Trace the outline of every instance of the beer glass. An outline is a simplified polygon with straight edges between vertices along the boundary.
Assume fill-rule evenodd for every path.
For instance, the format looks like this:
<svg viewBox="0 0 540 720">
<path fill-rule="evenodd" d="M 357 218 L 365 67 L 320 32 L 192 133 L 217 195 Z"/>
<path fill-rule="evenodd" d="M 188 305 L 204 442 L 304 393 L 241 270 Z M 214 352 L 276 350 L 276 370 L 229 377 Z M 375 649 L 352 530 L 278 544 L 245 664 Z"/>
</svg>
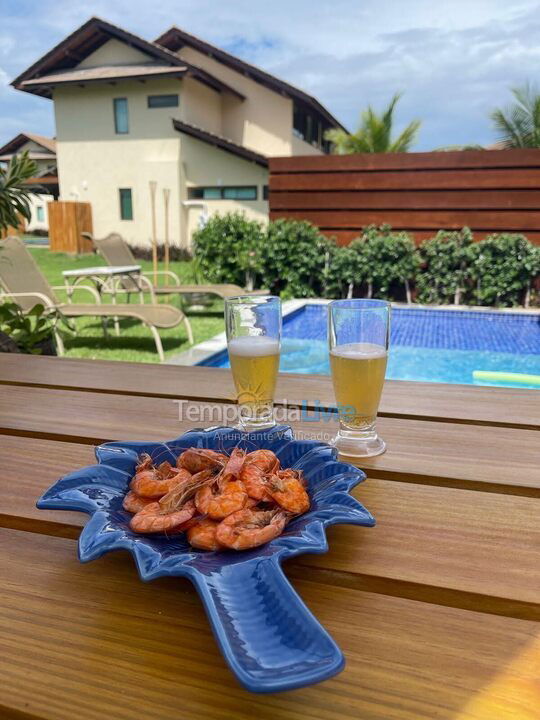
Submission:
<svg viewBox="0 0 540 720">
<path fill-rule="evenodd" d="M 339 431 L 332 444 L 343 454 L 354 457 L 368 457 L 383 453 L 386 447 L 376 430 L 376 419 L 385 377 L 389 339 L 390 315 L 391 308 L 389 303 L 380 300 L 353 299 L 332 301 L 329 305 L 328 315 L 329 323 L 329 346 L 331 371 L 339 418 Z"/>
<path fill-rule="evenodd" d="M 247 432 L 275 426 L 273 403 L 279 363 L 282 320 L 280 298 L 272 296 L 239 296 L 225 299 L 225 320 L 229 359 L 237 394 L 237 400 L 239 407 L 239 428 Z"/>
</svg>

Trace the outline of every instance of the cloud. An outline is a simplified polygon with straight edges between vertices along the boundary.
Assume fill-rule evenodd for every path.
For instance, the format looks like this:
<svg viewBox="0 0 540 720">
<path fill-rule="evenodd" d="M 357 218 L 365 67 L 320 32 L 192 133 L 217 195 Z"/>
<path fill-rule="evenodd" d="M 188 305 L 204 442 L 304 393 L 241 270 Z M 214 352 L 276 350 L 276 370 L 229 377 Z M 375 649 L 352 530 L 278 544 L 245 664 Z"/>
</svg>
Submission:
<svg viewBox="0 0 540 720">
<path fill-rule="evenodd" d="M 13 78 L 85 20 L 91 12 L 151 40 L 173 23 L 260 66 L 317 96 L 342 122 L 353 128 L 361 111 L 368 103 L 381 108 L 397 90 L 405 92 L 397 110 L 398 127 L 417 117 L 423 121 L 418 150 L 460 143 L 492 143 L 495 138 L 490 124 L 489 111 L 510 101 L 509 87 L 535 77 L 540 58 L 540 1 L 532 0 L 454 0 L 450 3 L 434 3 L 430 0 L 334 0 L 330 3 L 315 3 L 311 0 L 273 0 L 271 5 L 244 0 L 221 4 L 213 0 L 164 0 L 150 5 L 142 0 L 95 0 L 90 5 L 79 0 L 7 0 L 8 11 L 2 10 L 0 41 L 0 94 L 0 143 L 8 139 L 13 127 L 53 134 L 52 103 L 5 87 L 5 74 Z"/>
</svg>

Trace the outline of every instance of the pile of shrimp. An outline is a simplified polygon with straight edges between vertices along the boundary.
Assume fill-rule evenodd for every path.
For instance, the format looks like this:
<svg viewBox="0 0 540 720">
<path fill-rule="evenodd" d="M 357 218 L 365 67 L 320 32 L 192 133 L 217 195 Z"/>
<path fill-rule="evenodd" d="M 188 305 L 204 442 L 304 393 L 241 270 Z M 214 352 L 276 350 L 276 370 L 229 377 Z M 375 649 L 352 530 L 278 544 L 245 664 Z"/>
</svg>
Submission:
<svg viewBox="0 0 540 720">
<path fill-rule="evenodd" d="M 245 550 L 265 544 L 281 534 L 290 519 L 306 512 L 311 505 L 302 474 L 292 469 L 282 469 L 276 456 L 271 450 L 261 449 L 248 453 L 236 447 L 230 455 L 206 449 L 190 448 L 180 454 L 174 467 L 168 461 L 155 466 L 150 455 L 141 454 L 130 488 L 123 501 L 124 509 L 133 514 L 129 526 L 136 533 L 164 533 L 168 535 L 183 533 L 194 548 L 211 551 L 226 550 Z"/>
</svg>

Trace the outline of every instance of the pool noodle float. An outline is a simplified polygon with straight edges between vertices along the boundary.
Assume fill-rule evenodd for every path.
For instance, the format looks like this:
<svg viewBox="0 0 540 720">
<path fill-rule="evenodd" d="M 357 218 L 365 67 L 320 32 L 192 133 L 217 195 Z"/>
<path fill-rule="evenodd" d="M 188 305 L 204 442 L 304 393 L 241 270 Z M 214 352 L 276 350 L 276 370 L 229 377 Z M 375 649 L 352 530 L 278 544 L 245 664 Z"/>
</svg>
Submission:
<svg viewBox="0 0 540 720">
<path fill-rule="evenodd" d="M 517 383 L 521 383 L 540 387 L 540 375 L 506 372 L 486 371 L 474 370 L 472 379 L 482 381 L 508 382 Z"/>
</svg>

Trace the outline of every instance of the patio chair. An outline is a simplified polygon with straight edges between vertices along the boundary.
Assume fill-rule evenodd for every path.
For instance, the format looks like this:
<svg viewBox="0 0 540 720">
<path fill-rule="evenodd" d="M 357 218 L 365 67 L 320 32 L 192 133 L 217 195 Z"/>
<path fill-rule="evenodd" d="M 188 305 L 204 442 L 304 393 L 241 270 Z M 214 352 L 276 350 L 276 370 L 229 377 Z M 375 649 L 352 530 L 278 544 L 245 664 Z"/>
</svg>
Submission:
<svg viewBox="0 0 540 720">
<path fill-rule="evenodd" d="M 0 299 L 14 299 L 26 313 L 38 303 L 42 303 L 45 307 L 57 309 L 67 318 L 88 317 L 101 318 L 103 323 L 109 318 L 121 317 L 136 319 L 148 327 L 153 335 L 160 361 L 164 360 L 163 346 L 157 328 L 172 328 L 184 322 L 190 345 L 193 344 L 193 335 L 189 320 L 182 311 L 170 305 L 162 304 L 102 304 L 100 296 L 95 288 L 79 284 L 74 291 L 84 290 L 91 294 L 96 303 L 76 304 L 69 301 L 65 303 L 60 302 L 55 294 L 55 290 L 68 290 L 68 286 L 51 286 L 20 239 L 12 236 L 0 241 Z M 65 353 L 61 336 L 55 330 L 55 338 L 59 354 Z"/>
<path fill-rule="evenodd" d="M 260 295 L 267 294 L 268 290 L 247 291 L 236 284 L 182 284 L 177 274 L 170 270 L 157 271 L 157 275 L 171 278 L 174 284 L 153 285 L 149 279 L 154 272 L 143 272 L 140 277 L 142 284 L 138 285 L 135 279 L 125 275 L 121 280 L 122 287 L 127 292 L 149 291 L 153 295 L 162 295 L 179 294 L 183 295 L 196 294 L 204 294 L 213 295 L 224 298 L 242 295 Z M 118 233 L 111 233 L 103 239 L 96 239 L 89 233 L 83 233 L 84 236 L 91 239 L 96 249 L 110 266 L 126 266 L 138 264 L 127 242 Z"/>
</svg>

